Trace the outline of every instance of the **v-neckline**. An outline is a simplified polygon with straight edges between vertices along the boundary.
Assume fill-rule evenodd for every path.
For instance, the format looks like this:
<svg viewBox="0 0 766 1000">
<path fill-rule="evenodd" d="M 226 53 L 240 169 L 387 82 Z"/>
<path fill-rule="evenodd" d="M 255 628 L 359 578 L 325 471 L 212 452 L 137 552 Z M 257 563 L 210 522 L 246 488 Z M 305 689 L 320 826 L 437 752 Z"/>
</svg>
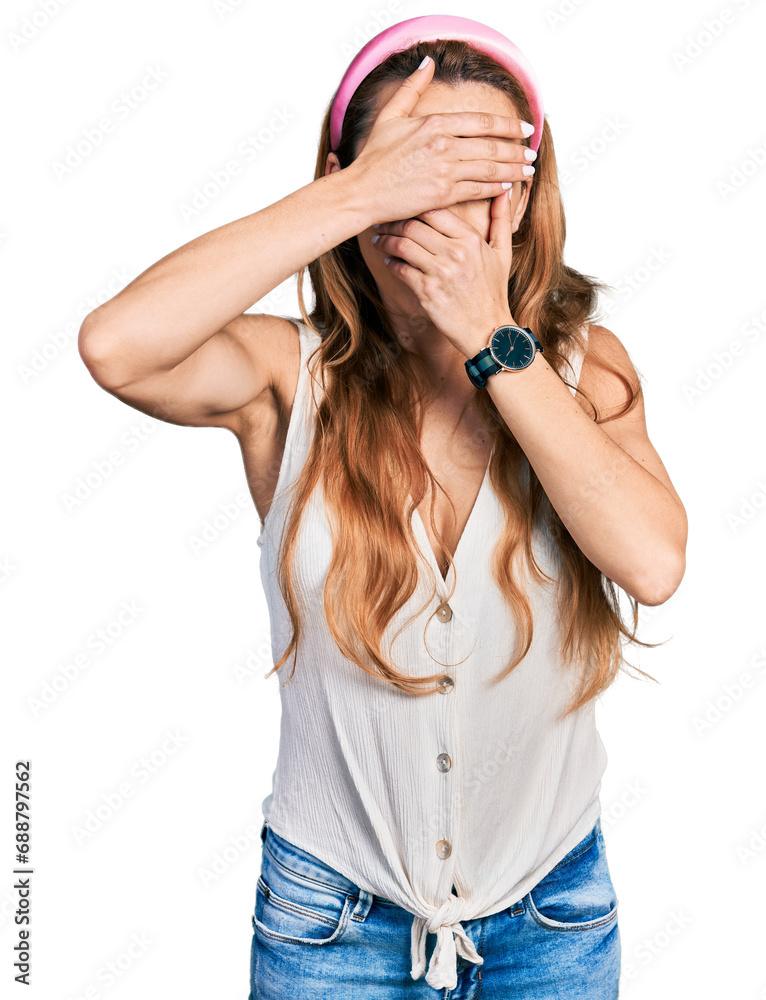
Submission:
<svg viewBox="0 0 766 1000">
<path fill-rule="evenodd" d="M 436 572 L 438 581 L 442 584 L 447 584 L 450 579 L 450 573 L 454 576 L 464 541 L 472 526 L 487 485 L 490 467 L 495 448 L 493 444 L 481 483 L 463 530 L 459 538 L 452 557 L 452 561 L 448 568 L 446 577 L 443 576 L 424 523 L 417 506 L 413 507 L 413 520 L 416 519 L 420 527 L 427 552 L 427 557 Z"/>
</svg>

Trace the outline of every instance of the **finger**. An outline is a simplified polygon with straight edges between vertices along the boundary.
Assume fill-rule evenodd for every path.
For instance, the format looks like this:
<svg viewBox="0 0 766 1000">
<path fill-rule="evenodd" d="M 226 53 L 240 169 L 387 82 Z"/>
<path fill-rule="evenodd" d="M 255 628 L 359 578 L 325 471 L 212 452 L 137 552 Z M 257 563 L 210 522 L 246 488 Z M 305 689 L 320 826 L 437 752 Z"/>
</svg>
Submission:
<svg viewBox="0 0 766 1000">
<path fill-rule="evenodd" d="M 510 161 L 491 159 L 478 159 L 474 160 L 460 159 L 453 163 L 451 170 L 454 181 L 493 182 L 509 182 L 522 181 L 535 174 L 535 168 L 524 159 L 517 159 Z"/>
<path fill-rule="evenodd" d="M 479 160 L 499 162 L 516 162 L 521 163 L 534 162 L 537 158 L 537 153 L 525 144 L 526 140 L 520 140 L 513 138 L 499 138 L 492 136 L 478 136 L 476 137 L 454 137 L 448 141 L 447 150 L 458 158 L 464 160 Z"/>
<path fill-rule="evenodd" d="M 420 299 L 421 293 L 422 282 L 424 275 L 422 271 L 403 260 L 393 256 L 388 259 L 386 265 L 393 275 L 395 277 L 401 280 L 412 289 Z"/>
<path fill-rule="evenodd" d="M 409 237 L 390 235 L 383 234 L 373 246 L 386 256 L 399 258 L 424 273 L 429 273 L 435 260 L 435 255 Z"/>
<path fill-rule="evenodd" d="M 476 230 L 449 208 L 445 208 L 429 210 L 418 215 L 429 228 L 444 237 L 453 238 L 462 238 L 470 231 Z"/>
<path fill-rule="evenodd" d="M 467 201 L 485 200 L 489 198 L 494 198 L 501 194 L 507 195 L 508 190 L 511 190 L 512 180 L 492 181 L 461 180 L 454 183 L 454 200 L 456 204 Z M 522 178 L 515 178 L 515 180 L 530 180 L 526 176 Z"/>
<path fill-rule="evenodd" d="M 445 237 L 453 234 L 438 225 L 434 225 L 432 217 L 434 213 L 423 212 L 420 216 L 414 218 L 382 224 L 378 231 L 383 235 L 395 237 L 409 237 L 430 253 L 435 254 L 444 251 L 446 242 Z M 447 209 L 436 210 L 447 216 L 458 217 Z"/>
<path fill-rule="evenodd" d="M 483 112 L 462 111 L 464 112 L 441 112 L 440 117 L 444 119 L 447 133 L 457 137 L 484 136 L 489 135 L 501 138 L 525 139 L 534 132 L 534 127 L 520 119 Z"/>
<path fill-rule="evenodd" d="M 428 85 L 432 78 L 435 66 L 433 58 L 429 57 L 425 66 L 420 67 L 406 78 L 378 114 L 376 121 L 409 116 Z"/>
<path fill-rule="evenodd" d="M 512 211 L 510 191 L 492 200 L 491 208 L 489 240 L 488 241 L 490 247 L 501 255 L 504 262 L 510 271 L 512 255 Z"/>
</svg>

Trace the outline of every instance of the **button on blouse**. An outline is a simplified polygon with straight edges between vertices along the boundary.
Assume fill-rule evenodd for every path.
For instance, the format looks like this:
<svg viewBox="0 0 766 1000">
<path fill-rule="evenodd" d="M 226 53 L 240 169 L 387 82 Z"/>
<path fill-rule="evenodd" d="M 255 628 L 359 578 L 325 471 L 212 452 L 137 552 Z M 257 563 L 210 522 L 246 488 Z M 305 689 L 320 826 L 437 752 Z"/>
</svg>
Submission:
<svg viewBox="0 0 766 1000">
<path fill-rule="evenodd" d="M 292 680 L 280 683 L 281 729 L 278 760 L 262 815 L 278 835 L 325 862 L 360 887 L 411 912 L 411 975 L 436 988 L 456 988 L 458 956 L 480 965 L 482 961 L 461 922 L 497 913 L 518 901 L 584 837 L 601 813 L 599 791 L 607 757 L 595 726 L 593 701 L 561 722 L 558 718 L 575 688 L 576 674 L 562 659 L 555 587 L 524 581 L 534 616 L 534 639 L 523 661 L 497 685 L 491 682 L 510 660 L 516 626 L 489 563 L 505 515 L 486 475 L 444 580 L 417 509 L 412 520 L 422 572 L 416 591 L 384 631 L 383 646 L 400 668 L 416 677 L 442 673 L 436 692 L 425 696 L 408 695 L 343 657 L 332 637 L 323 612 L 323 587 L 332 552 L 332 536 L 320 484 L 309 497 L 300 526 L 294 566 L 295 592 L 305 617 Z M 290 620 L 277 581 L 279 545 L 292 485 L 306 462 L 315 425 L 307 359 L 321 339 L 298 319 L 286 316 L 299 328 L 301 367 L 274 498 L 257 542 L 261 549 L 260 572 L 270 617 L 273 663 L 282 656 L 291 635 Z M 556 546 L 539 530 L 533 538 L 535 558 L 554 581 L 560 570 Z M 576 385 L 588 330 L 584 326 L 568 380 Z M 437 945 L 426 970 L 425 943 L 428 932 L 437 934 Z M 290 676 L 291 660 L 275 677 Z M 422 607 L 407 629 L 400 627 Z"/>
</svg>

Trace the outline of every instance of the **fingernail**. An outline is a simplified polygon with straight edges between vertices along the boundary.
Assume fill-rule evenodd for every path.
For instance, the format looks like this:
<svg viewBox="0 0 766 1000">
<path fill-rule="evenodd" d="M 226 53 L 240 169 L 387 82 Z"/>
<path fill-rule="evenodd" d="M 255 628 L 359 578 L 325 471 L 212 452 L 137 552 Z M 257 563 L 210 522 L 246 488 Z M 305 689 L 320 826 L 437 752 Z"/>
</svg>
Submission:
<svg viewBox="0 0 766 1000">
<path fill-rule="evenodd" d="M 534 161 L 537 156 L 537 152 L 529 148 L 525 148 L 524 155 L 527 161 Z"/>
<path fill-rule="evenodd" d="M 418 65 L 418 69 L 420 69 L 426 66 L 428 62 L 430 57 L 426 55 L 419 66 Z"/>
<path fill-rule="evenodd" d="M 535 168 L 530 165 L 525 165 L 522 169 L 522 173 L 527 176 L 530 176 L 535 173 Z"/>
<path fill-rule="evenodd" d="M 501 185 L 506 190 L 513 187 L 513 182 L 502 182 Z"/>
<path fill-rule="evenodd" d="M 372 224 L 372 228 L 376 228 L 377 229 L 379 228 L 381 224 Z"/>
<path fill-rule="evenodd" d="M 522 132 L 525 137 L 529 137 L 533 134 L 535 130 L 535 126 L 529 123 L 522 121 L 521 126 Z"/>
<path fill-rule="evenodd" d="M 375 235 L 371 237 L 371 241 L 374 245 L 379 239 L 381 234 L 375 234 Z"/>
</svg>

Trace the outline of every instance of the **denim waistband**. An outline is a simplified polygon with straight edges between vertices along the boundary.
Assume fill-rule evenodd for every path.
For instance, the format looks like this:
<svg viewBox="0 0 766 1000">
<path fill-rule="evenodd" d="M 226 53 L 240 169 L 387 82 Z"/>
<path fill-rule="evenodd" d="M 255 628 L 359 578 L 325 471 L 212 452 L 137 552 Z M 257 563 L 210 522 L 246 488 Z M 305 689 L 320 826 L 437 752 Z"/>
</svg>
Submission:
<svg viewBox="0 0 766 1000">
<path fill-rule="evenodd" d="M 350 893 L 359 894 L 362 890 L 358 885 L 315 856 L 282 838 L 264 820 L 260 834 L 264 849 L 277 864 L 326 886 Z M 558 868 L 589 847 L 602 831 L 600 815 L 591 829 L 554 867 Z M 393 906 L 394 902 L 376 895 L 377 900 Z"/>
<path fill-rule="evenodd" d="M 593 826 L 581 839 L 578 843 L 574 845 L 560 861 L 551 870 L 555 870 L 562 866 L 589 848 L 602 832 L 600 815 Z"/>
<path fill-rule="evenodd" d="M 360 893 L 360 887 L 317 857 L 285 840 L 275 833 L 265 820 L 260 831 L 263 848 L 275 862 L 301 875 L 327 886 L 345 892 L 356 894 Z"/>
</svg>

